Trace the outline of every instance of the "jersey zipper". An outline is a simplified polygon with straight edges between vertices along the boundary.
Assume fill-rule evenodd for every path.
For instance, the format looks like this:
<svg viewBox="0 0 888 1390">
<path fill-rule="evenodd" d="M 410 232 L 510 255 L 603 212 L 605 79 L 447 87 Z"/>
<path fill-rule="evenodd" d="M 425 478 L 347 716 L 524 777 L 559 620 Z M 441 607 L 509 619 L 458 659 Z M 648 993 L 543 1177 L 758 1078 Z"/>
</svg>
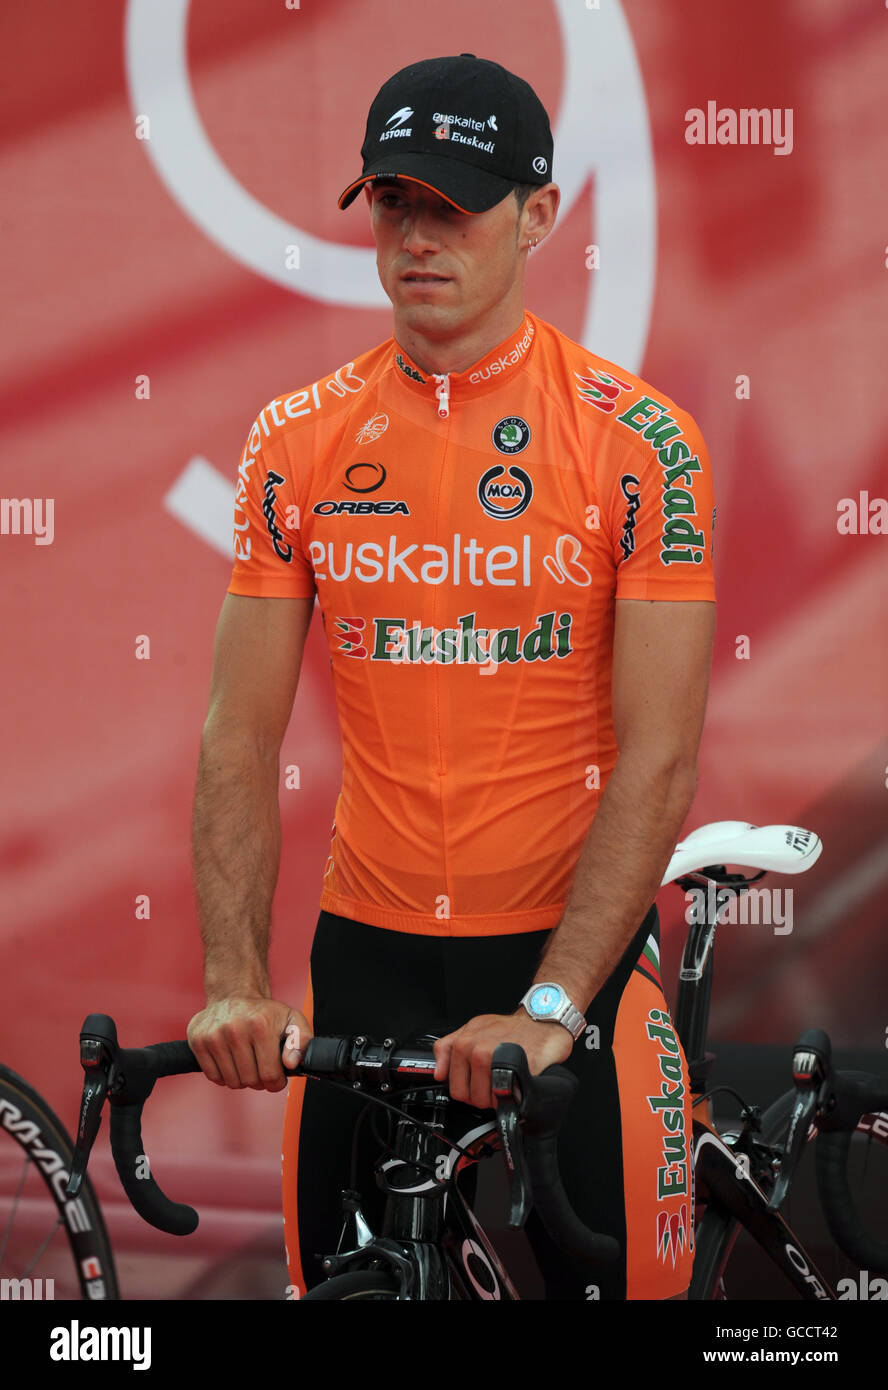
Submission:
<svg viewBox="0 0 888 1390">
<path fill-rule="evenodd" d="M 445 784 L 449 769 L 445 761 L 442 732 L 442 703 L 445 699 L 448 686 L 443 668 L 432 662 L 432 685 L 434 690 L 438 789 L 445 891 L 448 907 L 445 920 L 450 918 L 452 907 L 452 888 L 448 849 L 447 816 Z M 441 493 L 445 490 L 447 474 L 446 464 L 450 441 L 450 392 L 449 373 L 433 374 L 436 383 L 437 413 L 440 420 L 447 422 L 443 430 L 444 438 L 440 466 L 434 532 L 436 543 L 442 544 L 441 521 Z M 433 632 L 437 629 L 442 617 L 439 608 L 441 598 L 437 588 L 433 591 L 431 608 Z M 450 539 L 450 552 L 454 548 Z"/>
<path fill-rule="evenodd" d="M 449 385 L 449 373 L 443 374 L 432 374 L 434 380 L 438 383 L 435 394 L 438 401 L 438 414 L 440 418 L 447 418 L 449 414 L 450 388 Z"/>
</svg>

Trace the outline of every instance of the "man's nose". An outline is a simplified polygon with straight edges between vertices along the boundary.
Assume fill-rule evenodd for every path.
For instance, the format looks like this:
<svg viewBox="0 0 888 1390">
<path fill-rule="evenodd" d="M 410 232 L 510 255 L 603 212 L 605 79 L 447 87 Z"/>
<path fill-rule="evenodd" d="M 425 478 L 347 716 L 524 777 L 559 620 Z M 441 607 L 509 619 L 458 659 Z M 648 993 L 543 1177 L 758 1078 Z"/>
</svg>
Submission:
<svg viewBox="0 0 888 1390">
<path fill-rule="evenodd" d="M 428 208 L 421 204 L 417 204 L 408 208 L 405 213 L 403 227 L 403 245 L 405 250 L 414 255 L 429 249 L 437 249 L 441 243 L 436 220 Z"/>
</svg>

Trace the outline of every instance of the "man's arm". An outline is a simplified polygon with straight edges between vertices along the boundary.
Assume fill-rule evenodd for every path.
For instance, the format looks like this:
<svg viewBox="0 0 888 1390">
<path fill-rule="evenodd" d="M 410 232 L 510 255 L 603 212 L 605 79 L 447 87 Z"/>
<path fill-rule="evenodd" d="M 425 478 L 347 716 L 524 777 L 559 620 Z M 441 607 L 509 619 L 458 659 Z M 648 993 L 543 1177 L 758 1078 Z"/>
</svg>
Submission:
<svg viewBox="0 0 888 1390">
<path fill-rule="evenodd" d="M 550 980 L 562 985 L 577 1008 L 584 1010 L 612 972 L 653 901 L 695 792 L 696 760 L 705 711 L 715 622 L 715 604 L 699 601 L 616 600 L 612 690 L 613 713 L 619 756 L 583 845 L 564 912 L 531 983 Z M 534 1074 L 569 1056 L 573 1040 L 561 1024 L 533 1021 L 522 1007 L 512 1016 L 480 1016 L 436 1044 L 438 1080 L 449 1074 L 451 1095 L 481 1107 L 490 1105 L 490 1061 L 494 1048 L 504 1040 L 522 1044 Z"/>
<path fill-rule="evenodd" d="M 707 700 L 716 605 L 708 602 L 665 602 L 617 600 L 612 685 L 614 725 L 619 755 L 582 849 L 561 923 L 550 939 L 534 981 L 552 980 L 561 984 L 577 1007 L 584 1011 L 611 974 L 655 897 L 696 790 L 696 761 Z"/>
<path fill-rule="evenodd" d="M 271 995 L 267 963 L 272 901 L 279 871 L 281 837 L 278 789 L 280 748 L 295 698 L 305 641 L 313 609 L 314 598 L 257 598 L 226 594 L 216 632 L 208 711 L 201 742 L 193 816 L 193 867 L 204 948 L 204 980 L 208 1005 L 188 1025 L 188 1040 L 208 1078 L 222 1085 L 278 1090 L 285 1086 L 279 1044 L 289 1024 L 298 1025 L 302 1047 L 311 1033 L 303 1016 Z"/>
</svg>

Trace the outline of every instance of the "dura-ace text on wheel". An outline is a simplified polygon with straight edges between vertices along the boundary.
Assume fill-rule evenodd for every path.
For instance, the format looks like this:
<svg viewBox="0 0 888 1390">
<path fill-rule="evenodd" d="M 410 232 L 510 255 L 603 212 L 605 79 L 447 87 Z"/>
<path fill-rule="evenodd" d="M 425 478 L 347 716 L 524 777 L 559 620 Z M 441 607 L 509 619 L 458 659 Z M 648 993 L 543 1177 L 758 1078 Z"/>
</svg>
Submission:
<svg viewBox="0 0 888 1390">
<path fill-rule="evenodd" d="M 66 1194 L 74 1145 L 63 1125 L 38 1092 L 14 1072 L 0 1064 L 0 1296 L 4 1299 L 71 1299 L 106 1300 L 119 1298 L 115 1267 L 106 1228 L 92 1184 L 86 1180 L 76 1198 Z"/>
</svg>

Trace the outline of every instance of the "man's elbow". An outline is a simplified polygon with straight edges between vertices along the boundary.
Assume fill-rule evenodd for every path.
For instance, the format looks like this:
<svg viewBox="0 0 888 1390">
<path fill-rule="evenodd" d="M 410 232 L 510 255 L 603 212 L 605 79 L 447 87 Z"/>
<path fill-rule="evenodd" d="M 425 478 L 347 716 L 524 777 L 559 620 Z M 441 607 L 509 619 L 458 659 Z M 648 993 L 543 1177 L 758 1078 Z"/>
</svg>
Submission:
<svg viewBox="0 0 888 1390">
<path fill-rule="evenodd" d="M 233 717 L 218 710 L 210 710 L 202 730 L 200 744 L 202 758 L 241 762 L 277 763 L 280 751 L 280 741 L 261 726 L 247 719 Z"/>
<path fill-rule="evenodd" d="M 683 814 L 690 808 L 697 790 L 698 772 L 696 755 L 681 749 L 670 750 L 659 747 L 655 750 L 646 750 L 627 748 L 620 751 L 617 767 L 622 763 L 623 775 L 630 775 L 647 789 L 648 794 L 664 802 Z"/>
</svg>

